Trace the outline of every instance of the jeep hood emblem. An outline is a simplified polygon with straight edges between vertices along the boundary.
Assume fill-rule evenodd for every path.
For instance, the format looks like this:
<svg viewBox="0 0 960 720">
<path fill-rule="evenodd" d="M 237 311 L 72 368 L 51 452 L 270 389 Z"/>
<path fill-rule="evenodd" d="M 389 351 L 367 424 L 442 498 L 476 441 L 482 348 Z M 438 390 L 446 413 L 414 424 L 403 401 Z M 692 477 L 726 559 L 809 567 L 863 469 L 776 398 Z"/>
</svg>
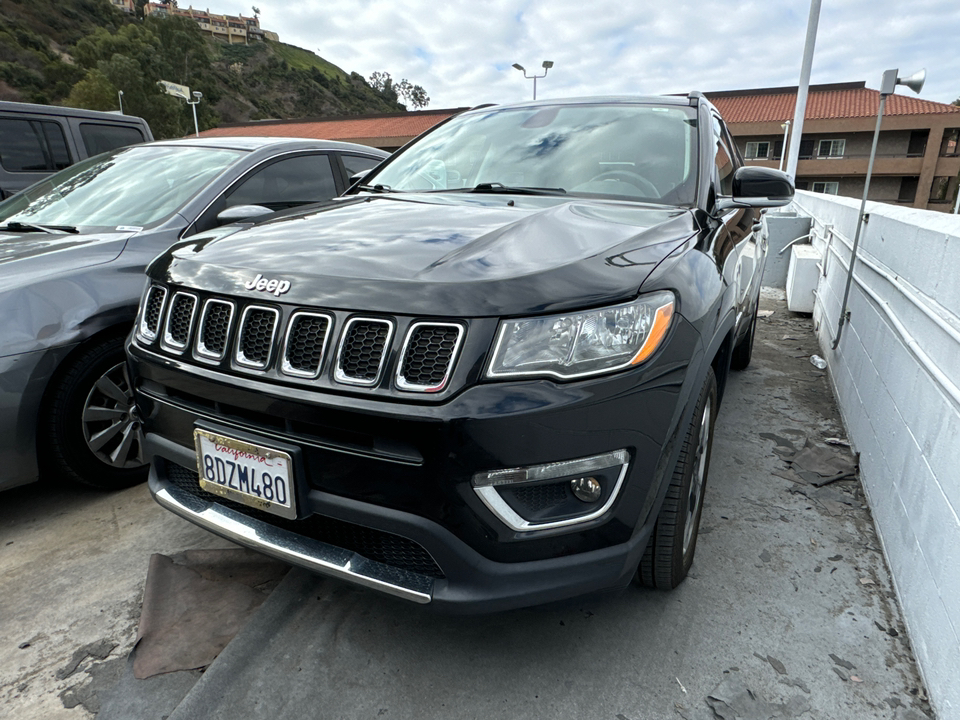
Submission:
<svg viewBox="0 0 960 720">
<path fill-rule="evenodd" d="M 262 291 L 272 293 L 277 297 L 287 292 L 291 287 L 291 283 L 286 280 L 269 279 L 264 278 L 262 274 L 257 274 L 255 278 L 245 283 L 244 287 L 248 290 Z"/>
</svg>

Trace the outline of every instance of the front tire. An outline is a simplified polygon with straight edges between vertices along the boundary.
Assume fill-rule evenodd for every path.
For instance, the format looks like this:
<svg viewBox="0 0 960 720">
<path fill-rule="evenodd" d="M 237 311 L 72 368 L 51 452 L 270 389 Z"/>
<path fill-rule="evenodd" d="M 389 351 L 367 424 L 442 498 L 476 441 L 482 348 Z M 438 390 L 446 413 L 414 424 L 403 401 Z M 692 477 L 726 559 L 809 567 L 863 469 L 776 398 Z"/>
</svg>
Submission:
<svg viewBox="0 0 960 720">
<path fill-rule="evenodd" d="M 125 360 L 123 337 L 113 337 L 82 350 L 55 381 L 39 427 L 38 447 L 42 450 L 40 460 L 45 469 L 74 482 L 105 490 L 118 489 L 137 484 L 145 479 L 147 468 L 144 458 L 144 439 Z"/>
<path fill-rule="evenodd" d="M 684 580 L 692 564 L 695 553 L 713 438 L 716 413 L 718 408 L 717 385 L 714 371 L 710 368 L 700 393 L 693 417 L 685 435 L 682 448 L 661 510 L 637 571 L 636 580 L 642 586 L 664 590 L 674 589 Z"/>
<path fill-rule="evenodd" d="M 735 346 L 731 355 L 731 369 L 738 371 L 745 370 L 750 364 L 752 357 L 752 352 L 755 338 L 759 307 L 759 297 L 753 307 L 752 317 L 748 334 Z"/>
</svg>

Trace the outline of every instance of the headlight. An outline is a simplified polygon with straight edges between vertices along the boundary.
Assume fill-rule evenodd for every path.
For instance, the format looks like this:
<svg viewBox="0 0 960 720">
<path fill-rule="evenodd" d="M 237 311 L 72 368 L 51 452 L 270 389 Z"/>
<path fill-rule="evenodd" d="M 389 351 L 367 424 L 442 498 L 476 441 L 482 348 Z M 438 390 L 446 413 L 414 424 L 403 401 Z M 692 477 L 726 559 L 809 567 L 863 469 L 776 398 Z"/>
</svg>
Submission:
<svg viewBox="0 0 960 720">
<path fill-rule="evenodd" d="M 496 378 L 516 376 L 547 375 L 563 379 L 572 379 L 621 369 L 641 363 L 650 357 L 660 345 L 668 330 L 674 313 L 675 298 L 672 292 L 661 291 L 642 296 L 632 303 L 577 313 L 505 321 L 501 323 L 487 376 Z"/>
</svg>

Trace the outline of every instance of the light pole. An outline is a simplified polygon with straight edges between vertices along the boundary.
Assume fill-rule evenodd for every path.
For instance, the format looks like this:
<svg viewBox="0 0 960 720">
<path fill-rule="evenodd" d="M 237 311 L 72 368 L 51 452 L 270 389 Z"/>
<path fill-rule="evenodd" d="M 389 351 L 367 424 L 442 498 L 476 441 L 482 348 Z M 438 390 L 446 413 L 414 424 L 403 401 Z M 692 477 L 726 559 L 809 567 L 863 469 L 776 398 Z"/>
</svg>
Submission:
<svg viewBox="0 0 960 720">
<path fill-rule="evenodd" d="M 875 130 L 872 143 L 864 189 L 851 254 L 848 271 L 838 324 L 837 336 L 832 345 L 832 349 L 836 349 L 840 341 L 847 314 L 847 304 L 854 271 L 865 211 L 865 207 L 871 181 L 882 118 L 887 97 L 893 94 L 897 85 L 903 85 L 910 88 L 918 94 L 921 90 L 925 80 L 925 69 L 907 78 L 898 78 L 898 69 L 890 69 L 883 73 L 879 95 L 880 99 Z"/>
<path fill-rule="evenodd" d="M 120 110 L 120 114 L 123 114 L 122 98 L 124 94 L 122 90 L 118 90 L 118 97 Z"/>
<path fill-rule="evenodd" d="M 187 104 L 191 106 L 192 108 L 194 124 L 195 124 L 195 133 L 198 138 L 199 134 L 198 126 L 196 106 L 200 101 L 202 97 L 202 93 L 199 91 L 193 91 L 192 94 L 195 100 L 186 100 Z"/>
<path fill-rule="evenodd" d="M 543 76 L 534 74 L 532 75 L 527 74 L 525 68 L 519 64 L 515 63 L 513 65 L 514 68 L 524 73 L 524 77 L 527 79 L 533 79 L 533 100 L 536 100 L 536 83 L 538 78 L 545 78 L 549 69 L 554 65 L 553 61 L 543 61 L 542 66 L 544 70 Z"/>
<path fill-rule="evenodd" d="M 784 130 L 784 134 L 782 146 L 779 170 L 783 171 L 784 161 L 788 152 L 788 138 L 791 121 L 787 120 L 780 125 Z"/>
</svg>

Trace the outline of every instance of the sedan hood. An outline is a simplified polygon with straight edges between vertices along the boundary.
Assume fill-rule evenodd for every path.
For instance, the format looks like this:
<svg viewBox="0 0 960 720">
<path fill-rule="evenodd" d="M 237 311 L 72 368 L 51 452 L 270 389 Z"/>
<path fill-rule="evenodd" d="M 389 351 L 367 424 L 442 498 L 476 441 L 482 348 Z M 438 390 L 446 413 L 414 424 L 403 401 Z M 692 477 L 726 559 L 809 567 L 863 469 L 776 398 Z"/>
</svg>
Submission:
<svg viewBox="0 0 960 720">
<path fill-rule="evenodd" d="M 72 271 L 109 262 L 119 256 L 132 232 L 108 232 L 69 234 L 34 232 L 24 233 L 0 232 L 0 291 L 30 283 L 39 278 L 50 277 L 63 270 Z"/>
<path fill-rule="evenodd" d="M 334 202 L 310 212 L 274 220 L 222 239 L 199 236 L 158 259 L 151 268 L 154 277 L 214 292 L 331 308 L 417 315 L 484 317 L 544 312 L 616 302 L 632 297 L 655 266 L 696 230 L 692 213 L 684 209 L 553 197 L 420 194 L 353 197 Z M 255 289 L 257 276 L 275 282 L 269 291 Z M 281 297 L 275 293 L 278 287 L 286 291 Z"/>
</svg>

